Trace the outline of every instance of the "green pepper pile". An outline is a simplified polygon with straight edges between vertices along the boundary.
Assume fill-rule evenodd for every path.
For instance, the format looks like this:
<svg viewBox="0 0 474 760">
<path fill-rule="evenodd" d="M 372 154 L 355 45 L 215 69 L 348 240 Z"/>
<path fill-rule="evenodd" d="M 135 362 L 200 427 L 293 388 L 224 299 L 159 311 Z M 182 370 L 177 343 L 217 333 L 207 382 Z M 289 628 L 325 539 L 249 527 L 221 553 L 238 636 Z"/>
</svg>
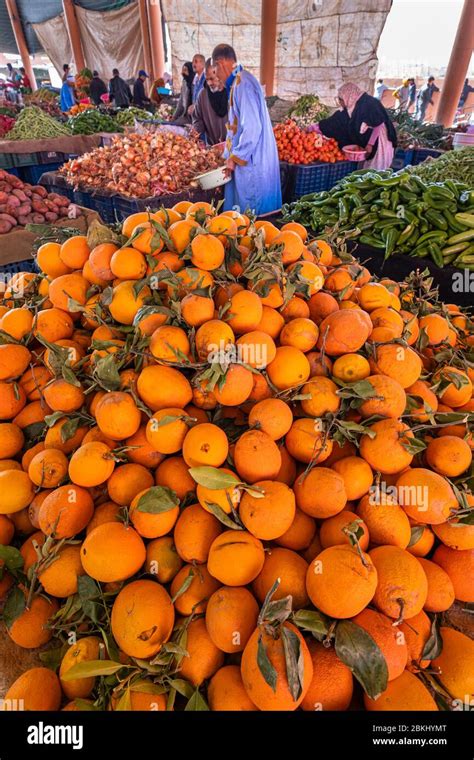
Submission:
<svg viewBox="0 0 474 760">
<path fill-rule="evenodd" d="M 89 135 L 101 132 L 113 133 L 122 132 L 123 128 L 109 115 L 101 112 L 97 109 L 89 109 L 69 118 L 68 124 L 71 129 L 73 134 L 82 134 Z"/>
<path fill-rule="evenodd" d="M 153 118 L 153 115 L 149 112 L 143 109 L 136 107 L 132 106 L 125 109 L 120 110 L 115 117 L 115 121 L 122 126 L 134 126 L 135 120 L 149 120 Z"/>
<path fill-rule="evenodd" d="M 385 259 L 395 253 L 407 254 L 416 257 L 430 257 L 440 267 L 449 264 L 474 270 L 474 192 L 467 185 L 450 180 L 440 183 L 427 184 L 422 179 L 406 170 L 395 174 L 390 170 L 376 172 L 372 170 L 360 170 L 348 175 L 330 190 L 304 196 L 294 203 L 283 207 L 283 221 L 297 221 L 319 234 L 334 232 L 349 239 L 358 239 L 361 243 L 384 251 Z"/>
</svg>

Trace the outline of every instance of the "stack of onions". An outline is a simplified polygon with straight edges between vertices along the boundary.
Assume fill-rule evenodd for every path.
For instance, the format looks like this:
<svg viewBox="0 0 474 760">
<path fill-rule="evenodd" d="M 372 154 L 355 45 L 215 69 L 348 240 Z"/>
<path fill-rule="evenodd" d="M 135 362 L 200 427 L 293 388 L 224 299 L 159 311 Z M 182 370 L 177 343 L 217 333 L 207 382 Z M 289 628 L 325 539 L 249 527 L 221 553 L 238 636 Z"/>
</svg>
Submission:
<svg viewBox="0 0 474 760">
<path fill-rule="evenodd" d="M 178 135 L 168 131 L 140 134 L 132 134 L 115 138 L 110 146 L 98 148 L 64 164 L 60 171 L 65 175 L 69 184 L 91 190 L 105 190 L 131 197 L 143 198 L 178 192 L 191 187 L 197 187 L 196 176 L 221 166 L 223 161 L 220 149 L 215 148 L 207 149 L 195 138 Z"/>
</svg>

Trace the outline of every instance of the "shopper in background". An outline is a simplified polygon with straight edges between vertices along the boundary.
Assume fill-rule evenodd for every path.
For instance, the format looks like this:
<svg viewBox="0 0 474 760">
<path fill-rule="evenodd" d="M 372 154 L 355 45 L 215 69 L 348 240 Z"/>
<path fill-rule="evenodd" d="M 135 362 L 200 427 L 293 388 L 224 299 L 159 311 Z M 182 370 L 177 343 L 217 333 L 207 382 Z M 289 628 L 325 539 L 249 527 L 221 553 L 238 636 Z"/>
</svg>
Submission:
<svg viewBox="0 0 474 760">
<path fill-rule="evenodd" d="M 409 91 L 407 111 L 411 111 L 415 107 L 416 95 L 416 83 L 414 78 L 409 78 Z"/>
<path fill-rule="evenodd" d="M 115 68 L 111 71 L 113 75 L 109 82 L 109 91 L 110 101 L 118 108 L 127 108 L 130 104 L 132 97 L 130 88 L 126 81 L 119 76 L 119 70 Z"/>
<path fill-rule="evenodd" d="M 355 83 L 347 83 L 341 87 L 338 93 L 339 106 L 347 111 L 349 118 L 349 128 L 353 143 L 365 148 L 368 156 L 364 168 L 385 169 L 391 166 L 395 148 L 397 144 L 396 132 L 385 108 L 378 99 L 362 91 Z"/>
<path fill-rule="evenodd" d="M 375 89 L 375 98 L 381 101 L 383 96 L 384 92 L 389 89 L 387 85 L 384 84 L 383 79 L 378 79 L 377 82 Z"/>
<path fill-rule="evenodd" d="M 270 117 L 261 85 L 255 77 L 238 63 L 234 49 L 230 45 L 220 44 L 213 50 L 212 59 L 219 79 L 225 87 L 229 97 L 229 108 L 226 145 L 224 154 L 227 170 L 233 179 L 225 185 L 225 209 L 230 210 L 237 207 L 243 212 L 249 210 L 258 215 L 266 214 L 278 210 L 281 206 L 281 189 L 278 153 Z"/>
<path fill-rule="evenodd" d="M 64 63 L 62 68 L 63 68 L 62 80 L 63 84 L 67 79 L 70 74 L 70 65 L 66 63 L 65 65 Z"/>
<path fill-rule="evenodd" d="M 226 126 L 228 106 L 228 99 L 225 87 L 218 77 L 215 68 L 212 64 L 212 59 L 207 59 L 205 67 L 205 80 L 204 85 L 199 94 L 192 115 L 192 125 L 195 130 L 207 144 L 212 145 L 223 142 L 226 136 Z"/>
<path fill-rule="evenodd" d="M 151 102 L 149 98 L 146 93 L 144 84 L 146 80 L 149 76 L 144 70 L 140 70 L 136 79 L 133 86 L 133 102 L 136 107 L 144 109 L 148 107 Z"/>
<path fill-rule="evenodd" d="M 463 108 L 465 104 L 470 92 L 474 92 L 474 87 L 470 86 L 469 81 L 466 77 L 459 101 L 458 108 Z"/>
<path fill-rule="evenodd" d="M 163 100 L 167 96 L 158 91 L 165 89 L 165 82 L 163 77 L 159 77 L 153 81 L 149 91 L 149 97 L 151 101 L 155 106 L 159 106 Z"/>
<path fill-rule="evenodd" d="M 97 106 L 101 105 L 102 101 L 101 96 L 107 93 L 107 88 L 103 80 L 99 76 L 98 71 L 94 70 L 93 73 L 93 77 L 90 83 L 89 88 L 90 96 L 93 103 Z"/>
<path fill-rule="evenodd" d="M 402 85 L 393 92 L 393 97 L 398 101 L 397 108 L 398 112 L 403 112 L 407 110 L 408 106 L 409 98 L 409 79 L 404 79 Z"/>
<path fill-rule="evenodd" d="M 172 120 L 175 124 L 182 125 L 191 123 L 191 116 L 189 113 L 189 107 L 192 103 L 192 98 L 194 74 L 191 62 L 185 62 L 182 67 L 182 84 L 179 99 Z"/>
<path fill-rule="evenodd" d="M 430 75 L 425 85 L 422 86 L 418 92 L 416 104 L 416 109 L 414 118 L 420 122 L 424 121 L 428 105 L 434 105 L 432 97 L 434 92 L 439 92 L 439 88 L 436 86 L 434 77 Z"/>
<path fill-rule="evenodd" d="M 193 56 L 192 67 L 194 74 L 192 94 L 192 103 L 188 109 L 188 113 L 192 115 L 196 101 L 204 85 L 205 77 L 205 57 L 201 54 L 197 54 Z"/>
<path fill-rule="evenodd" d="M 60 93 L 60 105 L 61 111 L 65 113 L 69 111 L 76 102 L 74 89 L 75 87 L 75 78 L 70 73 L 64 82 L 63 82 Z"/>
</svg>

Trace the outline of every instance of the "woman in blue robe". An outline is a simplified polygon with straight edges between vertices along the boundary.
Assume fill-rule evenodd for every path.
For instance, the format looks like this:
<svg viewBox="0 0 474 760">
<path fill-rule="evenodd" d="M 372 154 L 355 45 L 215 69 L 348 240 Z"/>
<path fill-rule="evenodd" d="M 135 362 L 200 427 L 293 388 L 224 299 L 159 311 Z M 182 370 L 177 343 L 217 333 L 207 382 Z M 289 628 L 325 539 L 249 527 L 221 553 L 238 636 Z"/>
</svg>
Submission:
<svg viewBox="0 0 474 760">
<path fill-rule="evenodd" d="M 226 146 L 224 154 L 228 169 L 232 174 L 232 179 L 225 187 L 225 200 L 224 207 L 227 211 L 237 207 L 241 212 L 250 211 L 258 216 L 279 210 L 282 202 L 278 153 L 270 118 L 261 86 L 257 79 L 237 63 L 234 50 L 229 45 L 220 45 L 213 51 L 213 62 L 216 67 L 218 76 L 226 85 L 229 95 L 229 107 Z"/>
</svg>

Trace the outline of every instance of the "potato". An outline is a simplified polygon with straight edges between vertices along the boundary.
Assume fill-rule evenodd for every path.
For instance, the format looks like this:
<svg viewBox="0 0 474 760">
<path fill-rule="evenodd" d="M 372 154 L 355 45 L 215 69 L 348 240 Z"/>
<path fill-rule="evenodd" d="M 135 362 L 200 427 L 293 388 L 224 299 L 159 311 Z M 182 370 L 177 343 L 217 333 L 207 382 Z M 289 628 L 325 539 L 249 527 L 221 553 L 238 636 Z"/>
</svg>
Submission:
<svg viewBox="0 0 474 760">
<path fill-rule="evenodd" d="M 14 189 L 11 194 L 15 196 L 23 203 L 27 201 L 27 197 L 25 193 L 22 189 Z"/>
<path fill-rule="evenodd" d="M 5 234 L 11 231 L 12 227 L 12 226 L 9 222 L 5 221 L 0 218 L 0 234 Z"/>
<path fill-rule="evenodd" d="M 2 204 L 6 204 L 8 199 L 8 196 L 6 192 L 2 191 L 0 193 L 0 205 Z"/>
<path fill-rule="evenodd" d="M 42 197 L 40 198 L 46 198 L 48 194 L 46 188 L 40 185 L 36 185 L 32 187 L 33 192 Z"/>
<path fill-rule="evenodd" d="M 51 222 L 53 222 L 57 220 L 58 218 L 58 213 L 52 212 L 53 211 L 49 211 L 45 213 L 45 217 L 46 221 Z"/>
<path fill-rule="evenodd" d="M 45 216 L 41 213 L 33 213 L 32 216 L 32 223 L 39 224 L 41 224 L 45 222 Z"/>
<path fill-rule="evenodd" d="M 18 209 L 17 214 L 18 218 L 21 214 L 21 216 L 25 216 L 31 213 L 32 208 L 30 203 L 26 202 L 27 203 L 22 203 Z"/>
<path fill-rule="evenodd" d="M 15 217 L 8 213 L 1 213 L 0 216 L 0 220 L 8 222 L 11 226 L 15 226 L 17 225 L 17 221 Z"/>
<path fill-rule="evenodd" d="M 43 214 L 47 212 L 49 210 L 45 203 L 41 201 L 32 200 L 31 204 L 34 211 Z"/>
</svg>

